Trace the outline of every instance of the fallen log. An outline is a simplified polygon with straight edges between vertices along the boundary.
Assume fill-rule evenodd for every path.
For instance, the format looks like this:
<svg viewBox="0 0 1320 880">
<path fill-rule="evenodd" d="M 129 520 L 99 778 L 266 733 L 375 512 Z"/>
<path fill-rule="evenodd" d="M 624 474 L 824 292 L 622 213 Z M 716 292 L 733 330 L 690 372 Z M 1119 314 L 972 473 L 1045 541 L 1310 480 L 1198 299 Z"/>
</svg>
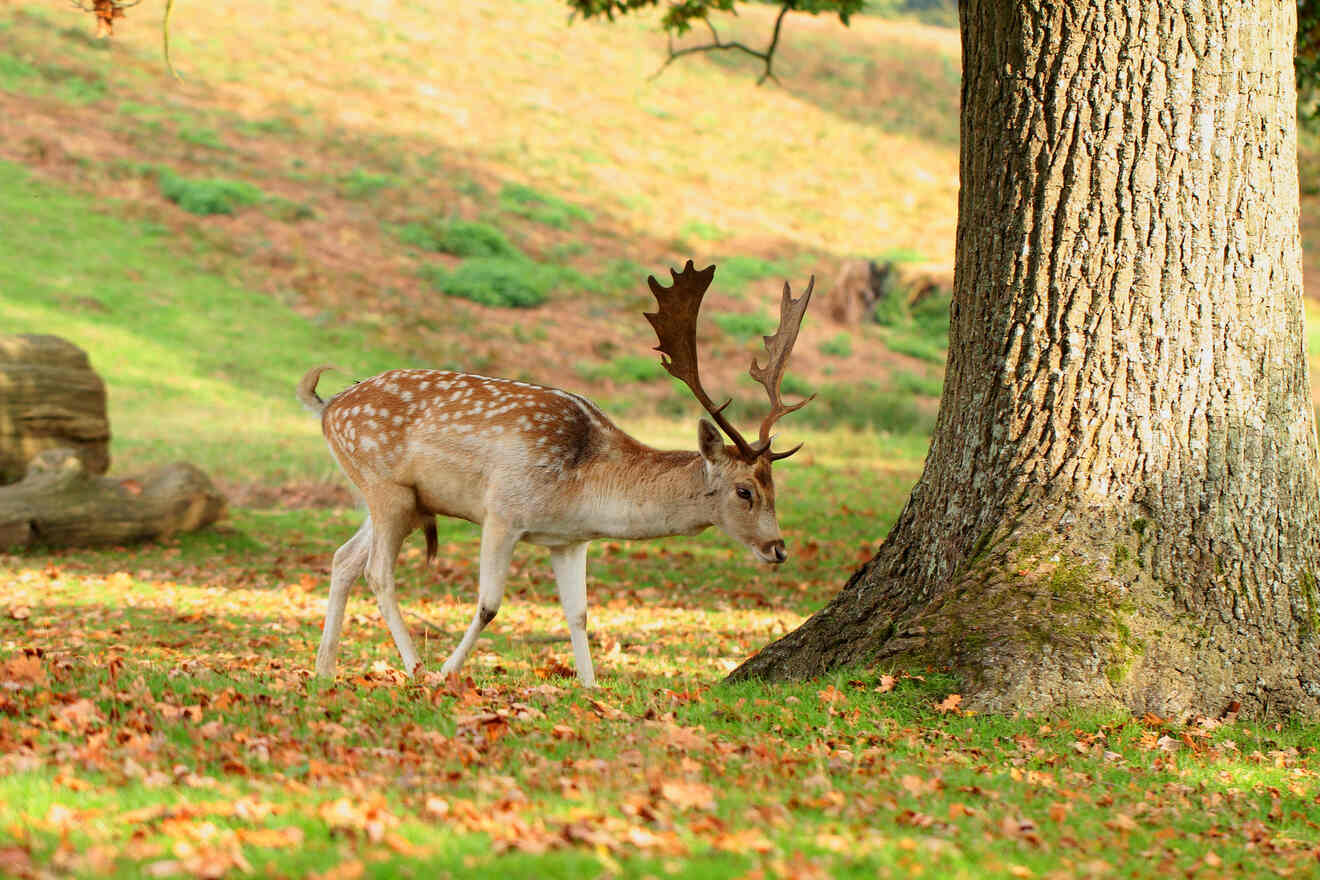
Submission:
<svg viewBox="0 0 1320 880">
<path fill-rule="evenodd" d="M 33 546 L 60 547 L 117 545 L 171 536 L 176 533 L 195 530 L 218 520 L 224 513 L 226 501 L 204 472 L 187 462 L 176 462 L 139 477 L 109 478 L 89 473 L 75 450 L 64 448 L 45 451 L 30 462 L 25 477 L 16 484 L 0 487 L 0 549 Z"/>
</svg>

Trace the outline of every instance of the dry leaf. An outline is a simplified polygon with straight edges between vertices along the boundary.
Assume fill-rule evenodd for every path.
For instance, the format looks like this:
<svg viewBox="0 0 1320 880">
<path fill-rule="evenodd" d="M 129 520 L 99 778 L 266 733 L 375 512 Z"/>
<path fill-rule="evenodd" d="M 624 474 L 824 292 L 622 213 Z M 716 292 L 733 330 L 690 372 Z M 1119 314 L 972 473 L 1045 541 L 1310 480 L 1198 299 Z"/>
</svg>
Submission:
<svg viewBox="0 0 1320 880">
<path fill-rule="evenodd" d="M 662 783 L 660 790 L 661 795 L 668 801 L 681 809 L 690 809 L 713 810 L 715 806 L 714 793 L 712 787 L 704 783 L 674 780 Z"/>
<path fill-rule="evenodd" d="M 949 713 L 958 711 L 958 707 L 963 699 L 961 695 L 956 693 L 949 695 L 935 707 L 940 713 Z"/>
</svg>

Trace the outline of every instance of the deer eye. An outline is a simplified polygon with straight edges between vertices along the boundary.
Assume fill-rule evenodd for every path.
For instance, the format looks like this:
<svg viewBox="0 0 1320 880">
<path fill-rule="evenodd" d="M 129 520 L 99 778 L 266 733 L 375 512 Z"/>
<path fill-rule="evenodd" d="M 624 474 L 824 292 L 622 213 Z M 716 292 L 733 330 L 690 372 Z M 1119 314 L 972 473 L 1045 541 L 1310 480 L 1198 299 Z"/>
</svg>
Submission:
<svg viewBox="0 0 1320 880">
<path fill-rule="evenodd" d="M 735 490 L 736 494 L 740 499 L 751 502 L 752 498 L 752 493 L 748 488 L 739 486 Z"/>
</svg>

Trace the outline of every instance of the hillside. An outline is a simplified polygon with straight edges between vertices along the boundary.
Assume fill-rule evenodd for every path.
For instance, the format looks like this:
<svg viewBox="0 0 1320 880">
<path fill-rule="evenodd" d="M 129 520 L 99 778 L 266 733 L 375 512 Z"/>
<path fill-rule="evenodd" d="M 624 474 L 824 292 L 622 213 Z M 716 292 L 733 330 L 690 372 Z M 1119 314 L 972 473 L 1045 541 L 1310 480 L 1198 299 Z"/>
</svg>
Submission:
<svg viewBox="0 0 1320 880">
<path fill-rule="evenodd" d="M 171 317 L 139 326 L 135 337 L 169 348 L 186 327 L 190 347 L 237 330 L 247 348 L 227 369 L 196 365 L 196 381 L 233 385 L 261 350 L 279 350 L 279 380 L 263 365 L 259 409 L 285 414 L 284 390 L 308 364 L 330 360 L 363 375 L 389 365 L 436 365 L 530 378 L 595 394 L 617 415 L 694 412 L 653 361 L 644 277 L 691 258 L 720 264 L 703 331 L 711 385 L 750 398 L 750 379 L 734 386 L 772 316 L 783 279 L 800 291 L 811 273 L 825 296 L 842 260 L 859 255 L 950 263 L 956 184 L 957 35 L 954 30 L 861 17 L 847 30 L 831 19 L 793 18 L 777 66 L 783 85 L 758 88 L 737 59 L 689 59 L 654 79 L 665 45 L 648 19 L 568 26 L 558 2 L 451 4 L 440 13 L 420 3 L 325 8 L 243 1 L 174 15 L 173 44 L 182 83 L 166 76 L 160 55 L 157 7 L 133 7 L 111 41 L 91 38 L 90 19 L 76 10 L 16 4 L 0 7 L 0 159 L 10 163 L 3 215 L 19 217 L 30 199 L 65 205 L 38 233 L 59 250 L 40 265 L 16 254 L 0 314 L 7 331 L 62 329 L 87 347 L 118 393 L 121 428 L 150 422 L 151 387 L 104 345 L 105 310 Z M 813 419 L 919 431 L 929 427 L 943 356 L 925 324 L 844 329 L 821 314 L 808 318 L 793 367 L 794 391 L 822 391 Z M 149 290 L 101 257 L 137 248 L 143 229 L 174 267 Z M 492 286 L 545 302 L 533 308 L 492 308 L 453 294 L 475 284 L 478 298 Z M 755 39 L 769 25 L 768 10 L 751 8 L 728 35 Z M 252 296 L 284 317 L 250 325 Z M 179 400 L 181 418 L 203 403 Z M 103 215 L 94 234 L 80 225 Z M 234 296 L 212 298 L 217 283 Z"/>
</svg>

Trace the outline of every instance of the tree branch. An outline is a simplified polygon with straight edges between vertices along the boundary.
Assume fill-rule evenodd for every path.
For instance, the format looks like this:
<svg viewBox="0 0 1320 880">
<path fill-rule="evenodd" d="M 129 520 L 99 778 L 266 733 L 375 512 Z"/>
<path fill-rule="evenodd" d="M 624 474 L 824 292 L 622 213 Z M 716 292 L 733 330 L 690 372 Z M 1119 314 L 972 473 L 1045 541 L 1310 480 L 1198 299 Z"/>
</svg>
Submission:
<svg viewBox="0 0 1320 880">
<path fill-rule="evenodd" d="M 703 16 L 703 21 L 711 32 L 712 42 L 676 49 L 674 48 L 672 35 L 668 38 L 667 56 L 660 68 L 651 76 L 652 80 L 658 78 L 671 63 L 682 56 L 703 52 L 733 50 L 738 51 L 759 59 L 764 63 L 764 70 L 757 80 L 758 87 L 770 78 L 779 84 L 778 78 L 774 73 L 772 67 L 775 53 L 780 39 L 782 23 L 786 14 L 795 8 L 797 0 L 787 0 L 781 7 L 776 18 L 770 43 L 764 50 L 756 50 L 739 41 L 726 42 L 722 40 L 708 16 Z"/>
</svg>

